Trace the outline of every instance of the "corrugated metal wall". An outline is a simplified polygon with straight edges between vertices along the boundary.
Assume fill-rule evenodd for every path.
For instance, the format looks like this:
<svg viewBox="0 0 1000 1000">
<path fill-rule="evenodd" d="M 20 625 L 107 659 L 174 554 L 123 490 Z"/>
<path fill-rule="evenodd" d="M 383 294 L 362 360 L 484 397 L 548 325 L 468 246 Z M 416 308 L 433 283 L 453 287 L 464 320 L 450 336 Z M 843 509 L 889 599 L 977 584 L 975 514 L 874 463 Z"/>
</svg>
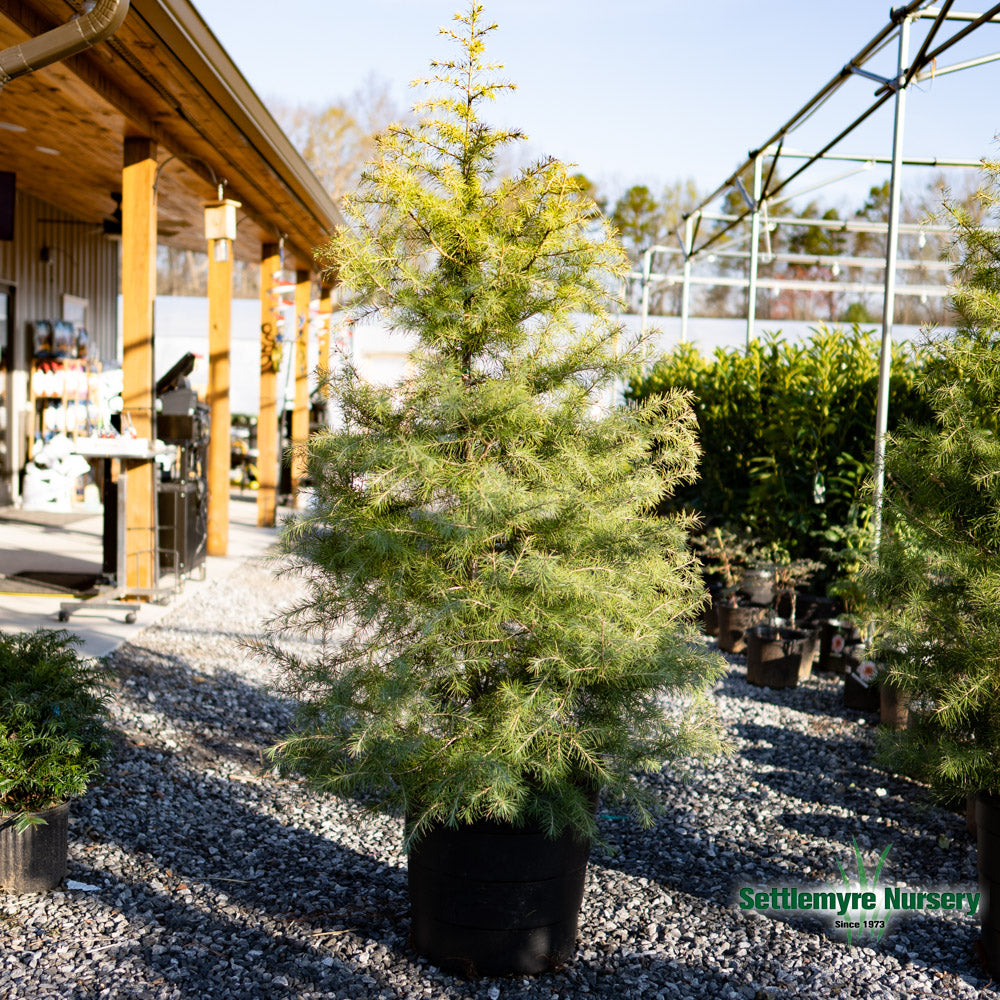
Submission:
<svg viewBox="0 0 1000 1000">
<path fill-rule="evenodd" d="M 119 284 L 119 244 L 104 236 L 100 220 L 82 224 L 42 201 L 18 191 L 15 210 L 14 242 L 0 241 L 0 280 L 15 284 L 14 336 L 22 336 L 26 324 L 37 319 L 62 318 L 62 295 L 70 295 L 89 300 L 86 323 L 93 355 L 107 361 L 116 359 L 117 331 L 117 299 Z M 43 248 L 47 248 L 47 262 L 42 260 Z"/>
</svg>

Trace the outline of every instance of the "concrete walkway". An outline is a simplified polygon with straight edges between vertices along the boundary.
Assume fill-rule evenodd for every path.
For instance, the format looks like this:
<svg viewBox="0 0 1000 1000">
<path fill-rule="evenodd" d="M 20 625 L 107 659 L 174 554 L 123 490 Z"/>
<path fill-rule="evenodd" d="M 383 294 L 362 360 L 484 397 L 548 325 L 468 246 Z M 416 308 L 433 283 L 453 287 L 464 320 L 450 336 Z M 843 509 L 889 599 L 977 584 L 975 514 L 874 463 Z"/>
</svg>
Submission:
<svg viewBox="0 0 1000 1000">
<path fill-rule="evenodd" d="M 234 493 L 230 500 L 230 529 L 228 553 L 225 557 L 206 557 L 204 580 L 185 579 L 179 593 L 165 593 L 165 603 L 147 603 L 140 606 L 134 624 L 125 623 L 128 608 L 90 608 L 74 610 L 69 621 L 63 624 L 58 618 L 60 602 L 74 599 L 70 594 L 50 595 L 46 594 L 14 595 L 0 592 L 0 631 L 23 631 L 41 628 L 65 628 L 82 637 L 81 651 L 92 656 L 104 656 L 145 628 L 157 622 L 168 610 L 197 597 L 207 583 L 225 578 L 247 558 L 263 554 L 277 539 L 278 529 L 256 527 L 256 494 L 248 493 L 241 495 Z M 102 569 L 102 518 L 100 514 L 89 515 L 65 524 L 38 524 L 4 518 L 0 511 L 0 574 L 6 577 L 22 571 L 73 572 L 100 574 Z M 169 587 L 174 579 L 168 575 L 160 582 Z M 279 512 L 279 521 L 291 511 L 284 509 Z"/>
</svg>

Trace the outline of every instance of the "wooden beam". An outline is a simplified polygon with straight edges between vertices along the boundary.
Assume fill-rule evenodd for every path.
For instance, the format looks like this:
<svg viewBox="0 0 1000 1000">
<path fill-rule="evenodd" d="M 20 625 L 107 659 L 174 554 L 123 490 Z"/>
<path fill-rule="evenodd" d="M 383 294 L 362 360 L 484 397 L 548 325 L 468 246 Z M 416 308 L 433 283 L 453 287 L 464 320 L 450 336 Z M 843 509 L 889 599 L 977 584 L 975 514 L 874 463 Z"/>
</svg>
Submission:
<svg viewBox="0 0 1000 1000">
<path fill-rule="evenodd" d="M 319 305 L 319 322 L 317 374 L 320 382 L 329 375 L 331 368 L 332 324 L 333 304 L 332 300 L 333 284 L 327 281 L 323 281 L 320 286 Z M 325 426 L 329 427 L 331 415 L 330 391 L 328 386 L 323 386 L 320 391 L 324 402 L 324 420 Z"/>
<path fill-rule="evenodd" d="M 155 403 L 153 321 L 156 281 L 156 205 L 154 184 L 157 164 L 155 144 L 148 138 L 125 138 L 123 151 L 122 200 L 123 400 L 123 429 L 129 421 L 139 437 L 147 439 L 151 446 L 155 438 L 154 413 Z M 155 465 L 152 460 L 130 460 L 125 463 L 126 509 L 125 541 L 126 581 L 116 581 L 131 592 L 150 594 L 158 580 L 157 519 Z"/>
<path fill-rule="evenodd" d="M 276 274 L 281 266 L 279 245 L 268 243 L 261 246 L 260 279 L 261 326 L 260 351 L 260 396 L 257 429 L 257 525 L 263 527 L 274 527 L 276 522 L 279 464 L 279 415 L 277 407 L 278 373 L 281 357 L 281 347 L 277 326 L 278 313 L 273 307 L 275 300 L 270 290 L 274 285 Z"/>
<path fill-rule="evenodd" d="M 207 555 L 227 556 L 229 531 L 229 496 L 231 453 L 230 430 L 230 357 L 233 261 L 232 241 L 228 238 L 208 239 L 209 351 L 208 402 L 210 409 L 210 435 L 208 451 L 208 498 Z"/>
<path fill-rule="evenodd" d="M 317 372 L 321 378 L 330 372 L 330 356 L 332 313 L 332 296 L 333 286 L 326 282 L 320 284 L 319 309 L 318 357 Z"/>
<path fill-rule="evenodd" d="M 305 450 L 309 435 L 309 349 L 311 274 L 309 270 L 297 270 L 295 292 L 295 320 L 296 324 L 294 409 L 292 414 L 291 443 L 293 450 L 291 466 L 291 488 L 296 502 L 300 482 L 306 472 Z"/>
</svg>

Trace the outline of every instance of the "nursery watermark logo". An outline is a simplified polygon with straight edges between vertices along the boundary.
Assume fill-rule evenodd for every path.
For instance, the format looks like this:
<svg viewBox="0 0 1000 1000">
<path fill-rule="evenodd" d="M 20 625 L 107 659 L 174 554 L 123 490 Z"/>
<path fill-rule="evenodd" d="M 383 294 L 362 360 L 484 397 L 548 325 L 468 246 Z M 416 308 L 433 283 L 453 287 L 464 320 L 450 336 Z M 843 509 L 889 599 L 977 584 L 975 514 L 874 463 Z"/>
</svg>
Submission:
<svg viewBox="0 0 1000 1000">
<path fill-rule="evenodd" d="M 911 913 L 941 910 L 977 913 L 981 897 L 980 892 L 911 890 L 903 887 L 879 886 L 879 878 L 891 844 L 881 852 L 872 871 L 867 870 L 860 850 L 852 837 L 857 870 L 857 877 L 851 878 L 840 862 L 841 885 L 831 889 L 818 889 L 790 886 L 759 888 L 744 886 L 738 890 L 739 909 L 751 911 L 771 911 L 820 916 L 829 921 L 834 931 L 846 937 L 848 946 L 863 939 L 878 941 L 883 937 L 893 918 Z"/>
</svg>

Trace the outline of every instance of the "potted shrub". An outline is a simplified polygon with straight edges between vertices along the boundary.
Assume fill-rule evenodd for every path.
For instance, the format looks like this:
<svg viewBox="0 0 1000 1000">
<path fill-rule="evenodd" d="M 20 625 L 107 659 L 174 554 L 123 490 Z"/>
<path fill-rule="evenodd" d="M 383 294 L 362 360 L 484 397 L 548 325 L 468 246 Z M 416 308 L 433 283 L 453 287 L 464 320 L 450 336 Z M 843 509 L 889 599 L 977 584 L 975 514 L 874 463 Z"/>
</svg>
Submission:
<svg viewBox="0 0 1000 1000">
<path fill-rule="evenodd" d="M 848 672 L 847 658 L 863 643 L 862 626 L 868 602 L 864 571 L 870 561 L 873 538 L 870 521 L 870 511 L 862 512 L 856 505 L 851 508 L 847 523 L 830 528 L 824 535 L 831 544 L 822 551 L 835 569 L 836 574 L 828 589 L 829 594 L 840 602 L 842 610 L 837 616 L 820 622 L 819 653 L 817 667 L 820 671 L 844 674 Z"/>
<path fill-rule="evenodd" d="M 719 636 L 719 606 L 736 607 L 736 594 L 747 558 L 746 544 L 737 534 L 726 528 L 718 526 L 692 538 L 692 543 L 699 556 L 702 566 L 702 575 L 708 591 L 708 600 L 701 619 L 705 635 Z M 730 627 L 730 620 L 726 619 L 726 632 Z"/>
<path fill-rule="evenodd" d="M 745 637 L 747 652 L 747 679 L 751 684 L 776 688 L 794 687 L 810 675 L 817 642 L 815 630 L 797 628 L 797 586 L 818 569 L 818 564 L 806 559 L 792 560 L 779 554 L 775 561 L 772 586 L 775 605 L 784 600 L 790 609 L 787 624 L 770 623 L 755 625 L 747 630 Z"/>
<path fill-rule="evenodd" d="M 809 631 L 773 624 L 762 623 L 751 627 L 745 634 L 748 682 L 756 685 L 777 688 L 796 687 L 800 681 L 809 677 L 816 646 L 815 634 Z"/>
<path fill-rule="evenodd" d="M 845 665 L 843 702 L 846 708 L 869 713 L 875 713 L 880 711 L 879 681 L 885 664 L 875 660 L 866 643 L 853 644 L 843 657 Z"/>
<path fill-rule="evenodd" d="M 773 592 L 770 570 L 761 566 L 756 554 L 753 540 L 723 528 L 716 528 L 694 542 L 700 552 L 706 569 L 714 569 L 724 584 L 712 593 L 715 627 L 708 632 L 716 636 L 719 648 L 724 652 L 736 654 L 745 652 L 745 631 L 753 625 L 768 619 Z"/>
<path fill-rule="evenodd" d="M 81 641 L 64 630 L 41 630 L 31 633 L 0 633 L 0 887 L 9 892 L 39 892 L 55 887 L 66 874 L 69 800 L 82 795 L 99 770 L 108 747 L 105 671 L 79 656 L 74 647 Z"/>
<path fill-rule="evenodd" d="M 271 625 L 255 648 L 276 658 L 301 708 L 298 728 L 274 750 L 283 766 L 301 768 L 319 787 L 404 814 L 412 915 L 411 939 L 418 951 L 440 965 L 469 974 L 534 973 L 560 966 L 572 955 L 597 793 L 625 799 L 646 822 L 656 804 L 634 774 L 719 747 L 717 726 L 700 693 L 725 669 L 721 659 L 690 643 L 688 625 L 703 595 L 697 566 L 686 549 L 691 517 L 653 514 L 662 495 L 695 473 L 695 421 L 685 398 L 674 394 L 631 408 L 614 406 L 613 389 L 640 357 L 607 310 L 608 292 L 628 269 L 627 258 L 577 181 L 557 161 L 543 160 L 509 178 L 499 177 L 497 157 L 521 135 L 494 129 L 479 120 L 480 107 L 503 88 L 481 58 L 488 27 L 474 4 L 449 34 L 460 46 L 456 59 L 435 64 L 440 86 L 415 127 L 396 126 L 379 138 L 379 155 L 344 208 L 355 227 L 340 230 L 319 255 L 352 295 L 353 315 L 377 311 L 392 328 L 411 331 L 419 341 L 408 377 L 391 389 L 367 385 L 347 366 L 328 383 L 345 425 L 313 436 L 305 447 L 313 504 L 283 532 L 283 550 L 307 578 L 308 596 Z M 299 661 L 280 645 L 283 632 L 347 626 L 351 629 L 338 644 L 318 644 L 314 662 Z M 666 709 L 663 694 L 683 691 L 677 709 Z"/>
<path fill-rule="evenodd" d="M 945 801 L 976 795 L 980 878 L 985 906 L 982 910 L 983 945 L 992 976 L 1000 976 L 1000 605 L 1000 472 L 1000 295 L 997 283 L 1000 236 L 994 229 L 1000 197 L 1000 164 L 990 164 L 987 185 L 980 194 L 985 220 L 979 224 L 966 211 L 956 210 L 960 262 L 952 299 L 962 321 L 957 333 L 934 343 L 920 383 L 934 413 L 931 422 L 911 426 L 896 436 L 886 454 L 885 528 L 873 577 L 878 597 L 894 611 L 884 622 L 906 653 L 887 651 L 888 678 L 915 695 L 907 729 L 879 731 L 879 748 L 886 761 L 903 773 L 922 775 Z"/>
</svg>

